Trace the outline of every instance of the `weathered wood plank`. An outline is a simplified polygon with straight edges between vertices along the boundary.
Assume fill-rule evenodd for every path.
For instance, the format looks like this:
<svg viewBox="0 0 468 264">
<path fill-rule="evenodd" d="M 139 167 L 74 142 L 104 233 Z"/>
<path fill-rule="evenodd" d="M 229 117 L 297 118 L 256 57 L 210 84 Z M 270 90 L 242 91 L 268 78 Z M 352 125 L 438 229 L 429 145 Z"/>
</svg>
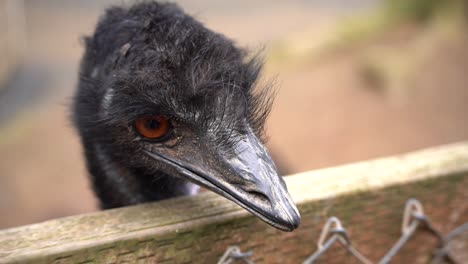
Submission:
<svg viewBox="0 0 468 264">
<path fill-rule="evenodd" d="M 204 193 L 194 196 L 70 217 L 0 231 L 0 263 L 119 263 L 123 262 L 160 263 L 181 263 L 188 262 L 213 263 L 224 251 L 228 245 L 238 244 L 245 250 L 253 249 L 258 262 L 294 263 L 305 258 L 311 252 L 324 218 L 332 213 L 341 217 L 345 224 L 352 223 L 366 230 L 375 228 L 381 216 L 385 220 L 392 219 L 394 228 L 382 227 L 387 231 L 397 230 L 386 237 L 380 237 L 379 242 L 398 238 L 399 220 L 405 199 L 411 196 L 424 200 L 433 199 L 431 205 L 436 213 L 439 206 L 448 205 L 445 211 L 450 212 L 466 203 L 468 184 L 468 142 L 420 151 L 404 155 L 292 175 L 286 178 L 287 185 L 303 216 L 303 222 L 300 228 L 292 233 L 280 232 L 258 220 L 233 203 L 212 193 Z M 358 241 L 365 243 L 374 239 L 356 236 Z M 380 254 L 385 246 L 381 245 L 381 250 L 367 249 L 370 253 Z M 375 236 L 383 234 L 368 231 Z"/>
</svg>

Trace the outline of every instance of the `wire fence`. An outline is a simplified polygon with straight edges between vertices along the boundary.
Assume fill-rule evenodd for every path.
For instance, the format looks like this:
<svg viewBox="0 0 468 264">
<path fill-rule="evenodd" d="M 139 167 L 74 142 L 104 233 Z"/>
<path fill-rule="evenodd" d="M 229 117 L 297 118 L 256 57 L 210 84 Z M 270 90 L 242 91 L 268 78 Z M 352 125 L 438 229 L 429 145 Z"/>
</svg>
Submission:
<svg viewBox="0 0 468 264">
<path fill-rule="evenodd" d="M 434 251 L 433 257 L 430 264 L 448 263 L 459 264 L 468 263 L 468 248 L 463 249 L 461 254 L 455 254 L 450 250 L 452 242 L 457 238 L 468 239 L 468 222 L 456 228 L 444 237 L 433 225 L 427 215 L 425 215 L 422 204 L 417 199 L 409 199 L 406 203 L 404 211 L 401 229 L 401 236 L 398 240 L 382 258 L 376 263 L 381 264 L 387 264 L 391 262 L 392 258 L 396 256 L 405 245 L 415 234 L 418 231 L 423 231 L 428 233 L 435 237 L 438 241 L 439 245 Z M 360 251 L 353 246 L 350 236 L 337 217 L 330 217 L 323 227 L 317 243 L 317 249 L 302 264 L 313 264 L 337 242 L 348 251 L 359 263 L 370 264 L 374 263 L 363 255 Z M 250 258 L 254 255 L 253 251 L 244 252 L 237 246 L 230 246 L 219 260 L 217 264 L 228 264 L 237 261 L 242 261 L 249 264 L 255 264 Z"/>
</svg>

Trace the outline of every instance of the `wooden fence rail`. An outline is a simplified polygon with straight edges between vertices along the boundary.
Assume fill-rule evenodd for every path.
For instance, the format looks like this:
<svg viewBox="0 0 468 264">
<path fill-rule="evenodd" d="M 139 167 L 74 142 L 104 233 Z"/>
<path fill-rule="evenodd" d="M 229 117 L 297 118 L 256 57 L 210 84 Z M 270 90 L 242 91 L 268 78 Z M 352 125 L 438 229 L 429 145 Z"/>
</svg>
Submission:
<svg viewBox="0 0 468 264">
<path fill-rule="evenodd" d="M 400 236 L 400 225 L 405 201 L 412 196 L 423 203 L 426 213 L 438 229 L 447 232 L 468 219 L 468 141 L 403 155 L 292 175 L 286 178 L 287 185 L 302 215 L 302 224 L 296 231 L 289 233 L 279 231 L 258 220 L 233 203 L 210 192 L 194 196 L 64 218 L 0 231 L 0 263 L 216 263 L 228 246 L 237 245 L 244 251 L 253 250 L 252 260 L 258 263 L 300 263 L 315 251 L 318 234 L 328 216 L 336 215 L 347 228 L 354 245 L 371 260 L 379 259 Z M 437 241 L 422 234 L 417 236 L 397 255 L 394 263 L 426 263 Z M 350 263 L 346 251 L 339 247 L 322 256 L 325 263 Z"/>
</svg>

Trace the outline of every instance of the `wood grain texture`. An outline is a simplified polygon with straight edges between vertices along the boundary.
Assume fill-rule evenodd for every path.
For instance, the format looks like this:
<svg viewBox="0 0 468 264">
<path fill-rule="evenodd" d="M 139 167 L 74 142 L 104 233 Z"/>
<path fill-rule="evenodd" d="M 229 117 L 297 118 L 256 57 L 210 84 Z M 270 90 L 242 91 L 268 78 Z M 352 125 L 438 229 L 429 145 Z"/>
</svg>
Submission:
<svg viewBox="0 0 468 264">
<path fill-rule="evenodd" d="M 292 175 L 286 178 L 287 185 L 302 214 L 303 221 L 299 229 L 291 233 L 286 233 L 276 230 L 252 216 L 247 212 L 228 200 L 209 192 L 194 196 L 64 218 L 0 231 L 0 263 L 215 263 L 229 245 L 239 245 L 242 250 L 254 250 L 253 259 L 259 263 L 298 263 L 313 252 L 318 233 L 326 218 L 331 215 L 338 215 L 345 225 L 354 224 L 348 228 L 363 231 L 350 234 L 362 245 L 375 240 L 375 248 L 362 247 L 371 257 L 381 255 L 399 235 L 400 220 L 405 200 L 414 197 L 428 204 L 428 215 L 433 214 L 436 223 L 443 229 L 462 221 L 468 221 L 468 215 L 463 211 L 456 221 L 447 222 L 447 215 L 456 211 L 466 205 L 468 182 L 468 141 L 398 156 Z M 375 231 L 377 227 L 385 230 L 381 232 Z"/>
</svg>

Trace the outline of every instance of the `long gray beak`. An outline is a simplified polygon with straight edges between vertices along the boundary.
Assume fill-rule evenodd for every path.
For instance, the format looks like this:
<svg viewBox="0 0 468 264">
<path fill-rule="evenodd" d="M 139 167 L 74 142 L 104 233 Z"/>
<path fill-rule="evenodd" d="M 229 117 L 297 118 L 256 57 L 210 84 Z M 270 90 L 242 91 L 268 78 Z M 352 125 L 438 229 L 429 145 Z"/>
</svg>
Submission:
<svg viewBox="0 0 468 264">
<path fill-rule="evenodd" d="M 236 143 L 232 154 L 228 155 L 216 150 L 215 146 L 211 146 L 210 141 L 200 138 L 184 139 L 177 147 L 151 151 L 145 150 L 146 154 L 153 158 L 166 163 L 178 172 L 179 176 L 198 184 L 236 203 L 269 224 L 283 231 L 292 231 L 300 225 L 300 215 L 287 189 L 285 182 L 278 173 L 275 165 L 268 152 L 251 130 L 247 135 L 241 135 Z"/>
</svg>

